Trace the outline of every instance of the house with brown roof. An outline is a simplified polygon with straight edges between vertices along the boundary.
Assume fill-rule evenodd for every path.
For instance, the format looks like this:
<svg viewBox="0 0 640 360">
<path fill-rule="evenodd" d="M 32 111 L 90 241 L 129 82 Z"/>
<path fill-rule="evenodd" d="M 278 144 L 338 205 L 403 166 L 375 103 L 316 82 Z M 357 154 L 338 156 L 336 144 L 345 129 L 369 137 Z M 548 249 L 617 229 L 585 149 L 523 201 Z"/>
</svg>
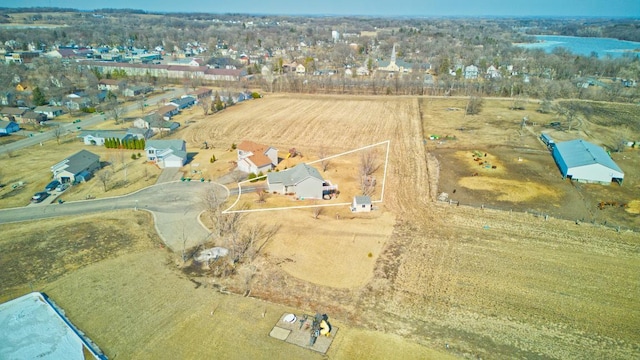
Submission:
<svg viewBox="0 0 640 360">
<path fill-rule="evenodd" d="M 273 147 L 249 141 L 244 141 L 236 146 L 238 157 L 237 164 L 240 171 L 257 174 L 262 172 L 263 174 L 275 167 L 278 163 L 278 150 Z"/>
<path fill-rule="evenodd" d="M 199 101 L 205 98 L 213 96 L 212 95 L 212 89 L 206 88 L 199 88 L 194 91 L 188 94 L 194 97 Z"/>
<path fill-rule="evenodd" d="M 153 113 L 156 114 L 166 121 L 170 120 L 173 116 L 178 114 L 179 110 L 178 106 L 172 104 L 168 104 L 159 108 L 158 110 Z"/>
<path fill-rule="evenodd" d="M 48 120 L 48 119 L 46 115 L 41 113 L 37 113 L 33 111 L 26 111 L 22 116 L 21 123 L 27 123 L 36 125 Z"/>
<path fill-rule="evenodd" d="M 13 120 L 20 121 L 25 113 L 29 110 L 24 108 L 10 107 L 4 107 L 0 112 L 0 116 L 5 117 L 9 120 Z"/>
</svg>

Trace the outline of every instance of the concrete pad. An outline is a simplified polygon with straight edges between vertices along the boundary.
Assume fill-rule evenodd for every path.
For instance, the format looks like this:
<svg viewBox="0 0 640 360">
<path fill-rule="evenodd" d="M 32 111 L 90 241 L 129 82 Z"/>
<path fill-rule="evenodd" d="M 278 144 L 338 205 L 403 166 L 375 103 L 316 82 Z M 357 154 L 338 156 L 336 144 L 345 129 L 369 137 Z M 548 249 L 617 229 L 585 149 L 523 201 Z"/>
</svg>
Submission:
<svg viewBox="0 0 640 360">
<path fill-rule="evenodd" d="M 270 336 L 304 348 L 325 354 L 329 348 L 338 331 L 338 327 L 332 326 L 331 335 L 329 336 L 320 335 L 312 346 L 310 346 L 311 330 L 313 319 L 313 315 L 307 315 L 307 320 L 304 322 L 304 315 L 296 315 L 297 319 L 294 323 L 284 321 L 285 317 L 290 314 L 284 313 L 280 318 L 272 330 Z M 328 322 L 332 322 L 330 318 Z M 279 335 L 279 337 L 273 335 Z"/>
<path fill-rule="evenodd" d="M 286 340 L 289 335 L 291 332 L 291 330 L 284 329 L 277 326 L 275 326 L 269 334 L 270 336 L 280 340 Z"/>
</svg>

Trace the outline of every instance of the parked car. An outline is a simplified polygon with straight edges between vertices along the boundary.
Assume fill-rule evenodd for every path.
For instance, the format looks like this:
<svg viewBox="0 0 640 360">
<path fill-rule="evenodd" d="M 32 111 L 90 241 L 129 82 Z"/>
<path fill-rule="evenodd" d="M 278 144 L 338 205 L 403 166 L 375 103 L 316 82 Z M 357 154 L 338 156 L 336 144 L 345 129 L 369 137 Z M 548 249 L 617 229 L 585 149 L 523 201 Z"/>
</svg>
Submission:
<svg viewBox="0 0 640 360">
<path fill-rule="evenodd" d="M 35 193 L 31 199 L 31 202 L 35 203 L 39 203 L 41 202 L 49 196 L 49 193 L 45 191 L 41 192 L 39 192 Z"/>
<path fill-rule="evenodd" d="M 69 184 L 67 183 L 63 183 L 59 185 L 55 188 L 56 191 L 61 192 L 65 191 L 69 186 Z"/>
<path fill-rule="evenodd" d="M 61 184 L 58 180 L 53 180 L 48 184 L 46 185 L 45 190 L 48 191 L 53 191 L 55 188 Z"/>
</svg>

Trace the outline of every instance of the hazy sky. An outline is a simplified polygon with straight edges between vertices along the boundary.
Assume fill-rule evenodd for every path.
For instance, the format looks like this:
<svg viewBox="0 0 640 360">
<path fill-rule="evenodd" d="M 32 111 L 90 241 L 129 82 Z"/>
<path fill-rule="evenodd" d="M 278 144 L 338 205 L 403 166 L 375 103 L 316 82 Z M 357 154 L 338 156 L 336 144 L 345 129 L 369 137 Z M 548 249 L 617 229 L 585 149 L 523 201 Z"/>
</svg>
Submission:
<svg viewBox="0 0 640 360">
<path fill-rule="evenodd" d="M 386 1 L 366 0 L 324 0 L 320 1 L 306 0 L 210 0 L 196 1 L 156 0 L 110 0 L 106 1 L 84 0 L 4 0 L 0 2 L 0 7 L 28 7 L 39 6 L 73 8 L 88 10 L 99 8 L 130 8 L 154 11 L 190 12 L 273 14 L 293 15 L 300 14 L 360 15 L 413 16 L 572 16 L 631 17 L 640 18 L 640 0 L 452 0 L 390 0 Z"/>
</svg>

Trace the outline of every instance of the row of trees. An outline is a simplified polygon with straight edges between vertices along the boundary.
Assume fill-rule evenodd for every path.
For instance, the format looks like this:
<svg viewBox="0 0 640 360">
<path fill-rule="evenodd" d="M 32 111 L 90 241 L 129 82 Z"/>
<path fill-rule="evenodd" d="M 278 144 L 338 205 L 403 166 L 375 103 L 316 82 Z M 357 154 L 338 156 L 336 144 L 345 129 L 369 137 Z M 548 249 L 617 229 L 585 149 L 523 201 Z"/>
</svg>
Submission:
<svg viewBox="0 0 640 360">
<path fill-rule="evenodd" d="M 143 139 L 132 138 L 128 138 L 122 141 L 118 138 L 106 138 L 104 145 L 106 148 L 115 149 L 139 150 L 144 150 L 145 146 L 145 140 Z"/>
</svg>

